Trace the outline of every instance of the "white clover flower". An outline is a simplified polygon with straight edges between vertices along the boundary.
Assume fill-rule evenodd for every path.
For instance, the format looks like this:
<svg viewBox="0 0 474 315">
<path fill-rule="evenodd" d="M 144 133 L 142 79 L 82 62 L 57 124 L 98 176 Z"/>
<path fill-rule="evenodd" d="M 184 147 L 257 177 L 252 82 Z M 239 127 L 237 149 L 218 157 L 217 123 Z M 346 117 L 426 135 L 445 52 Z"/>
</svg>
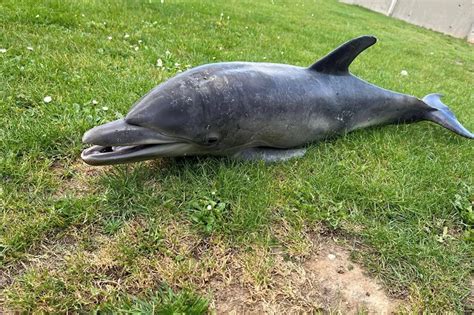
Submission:
<svg viewBox="0 0 474 315">
<path fill-rule="evenodd" d="M 129 34 L 125 34 L 124 37 L 125 38 L 129 38 L 131 36 Z"/>
<path fill-rule="evenodd" d="M 4 48 L 0 48 L 0 53 L 6 53 L 7 51 L 8 50 Z"/>
<path fill-rule="evenodd" d="M 98 101 L 94 99 L 93 98 L 92 103 L 93 105 L 97 105 L 98 103 Z"/>
<path fill-rule="evenodd" d="M 50 96 L 45 96 L 43 100 L 45 103 L 50 103 L 52 101 L 52 97 Z"/>
<path fill-rule="evenodd" d="M 207 210 L 211 210 L 212 208 L 212 206 L 211 205 L 207 205 Z"/>
<path fill-rule="evenodd" d="M 104 105 L 101 109 L 104 111 L 107 111 L 109 108 L 105 106 Z"/>
<path fill-rule="evenodd" d="M 135 51 L 138 51 L 139 49 L 138 45 L 137 47 L 136 45 L 134 48 Z"/>
<path fill-rule="evenodd" d="M 114 38 L 112 36 L 108 36 L 107 38 L 108 40 L 112 40 Z"/>
<path fill-rule="evenodd" d="M 161 59 L 159 58 L 158 57 L 156 64 L 156 66 L 161 68 L 162 66 L 163 68 L 163 63 Z"/>
<path fill-rule="evenodd" d="M 400 73 L 400 75 L 405 76 L 409 75 L 407 74 L 409 73 L 405 70 L 402 70 Z"/>
<path fill-rule="evenodd" d="M 33 51 L 34 49 L 34 48 L 30 46 L 26 47 L 28 49 L 26 50 Z"/>
</svg>

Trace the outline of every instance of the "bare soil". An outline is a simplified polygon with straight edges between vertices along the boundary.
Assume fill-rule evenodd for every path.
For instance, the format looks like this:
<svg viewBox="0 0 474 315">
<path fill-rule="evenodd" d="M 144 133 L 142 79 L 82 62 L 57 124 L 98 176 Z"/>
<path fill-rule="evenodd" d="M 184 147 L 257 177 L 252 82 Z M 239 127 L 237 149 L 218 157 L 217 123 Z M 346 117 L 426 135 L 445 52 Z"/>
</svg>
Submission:
<svg viewBox="0 0 474 315">
<path fill-rule="evenodd" d="M 370 314 L 390 314 L 396 312 L 402 305 L 402 301 L 389 297 L 376 280 L 367 275 L 360 266 L 350 261 L 348 249 L 328 239 L 316 245 L 314 251 L 301 263 L 293 263 L 286 261 L 280 257 L 275 257 L 274 271 L 286 271 L 286 274 L 275 274 L 276 283 L 272 284 L 267 290 L 255 290 L 250 287 L 236 283 L 239 279 L 226 286 L 218 283 L 214 283 L 214 298 L 211 303 L 211 308 L 218 314 L 296 313 L 317 311 L 330 312 L 340 312 L 344 314 L 356 314 L 362 312 Z"/>
</svg>

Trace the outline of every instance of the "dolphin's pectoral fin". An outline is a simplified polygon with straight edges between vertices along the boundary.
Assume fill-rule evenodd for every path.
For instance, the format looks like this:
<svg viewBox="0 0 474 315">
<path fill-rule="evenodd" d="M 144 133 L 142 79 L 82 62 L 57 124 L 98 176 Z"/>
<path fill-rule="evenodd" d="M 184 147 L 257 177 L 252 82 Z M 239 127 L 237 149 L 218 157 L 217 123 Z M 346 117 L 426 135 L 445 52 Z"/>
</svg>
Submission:
<svg viewBox="0 0 474 315">
<path fill-rule="evenodd" d="M 258 160 L 262 160 L 269 163 L 274 162 L 279 162 L 286 161 L 293 158 L 302 157 L 306 153 L 306 149 L 302 148 L 294 149 L 282 149 L 263 147 L 256 147 L 254 148 L 250 148 L 240 151 L 233 155 L 233 158 L 241 160 L 251 161 Z"/>
<path fill-rule="evenodd" d="M 373 36 L 363 36 L 350 40 L 334 50 L 311 66 L 309 69 L 323 73 L 337 75 L 344 75 L 349 73 L 348 67 L 356 57 L 363 51 L 369 47 L 376 43 L 377 39 Z"/>
</svg>

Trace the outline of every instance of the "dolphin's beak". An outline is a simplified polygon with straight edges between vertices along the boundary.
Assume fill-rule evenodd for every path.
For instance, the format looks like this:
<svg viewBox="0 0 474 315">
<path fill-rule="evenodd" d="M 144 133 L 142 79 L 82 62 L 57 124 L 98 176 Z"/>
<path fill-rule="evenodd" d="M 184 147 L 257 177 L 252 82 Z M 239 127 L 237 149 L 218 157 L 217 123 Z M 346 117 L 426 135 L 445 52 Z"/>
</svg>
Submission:
<svg viewBox="0 0 474 315">
<path fill-rule="evenodd" d="M 123 118 L 91 129 L 84 134 L 82 141 L 87 144 L 92 144 L 93 146 L 83 151 L 81 157 L 87 164 L 94 165 L 106 165 L 140 161 L 161 156 L 180 156 L 192 153 L 196 146 L 180 139 L 165 135 L 157 131 L 144 127 L 128 124 Z"/>
</svg>

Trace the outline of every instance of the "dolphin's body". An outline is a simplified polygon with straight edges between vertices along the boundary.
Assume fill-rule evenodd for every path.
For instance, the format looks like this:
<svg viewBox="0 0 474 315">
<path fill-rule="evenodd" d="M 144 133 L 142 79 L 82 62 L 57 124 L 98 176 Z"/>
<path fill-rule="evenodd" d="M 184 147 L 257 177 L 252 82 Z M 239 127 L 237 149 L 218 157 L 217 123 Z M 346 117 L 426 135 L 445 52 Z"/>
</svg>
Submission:
<svg viewBox="0 0 474 315">
<path fill-rule="evenodd" d="M 305 144 L 368 126 L 397 123 L 408 123 L 426 120 L 435 122 L 462 136 L 473 139 L 474 135 L 463 127 L 448 108 L 440 100 L 440 94 L 431 94 L 420 100 L 415 97 L 386 90 L 368 83 L 350 74 L 348 68 L 357 55 L 377 41 L 373 36 L 362 36 L 344 44 L 308 68 L 280 64 L 235 62 L 204 65 L 187 71 L 159 85 L 137 102 L 126 117 L 94 128 L 85 133 L 83 142 L 95 145 L 82 152 L 83 161 L 92 165 L 118 164 L 149 159 L 163 156 L 210 155 L 230 156 L 243 159 L 262 159 L 268 161 L 277 161 L 303 155 Z"/>
</svg>

